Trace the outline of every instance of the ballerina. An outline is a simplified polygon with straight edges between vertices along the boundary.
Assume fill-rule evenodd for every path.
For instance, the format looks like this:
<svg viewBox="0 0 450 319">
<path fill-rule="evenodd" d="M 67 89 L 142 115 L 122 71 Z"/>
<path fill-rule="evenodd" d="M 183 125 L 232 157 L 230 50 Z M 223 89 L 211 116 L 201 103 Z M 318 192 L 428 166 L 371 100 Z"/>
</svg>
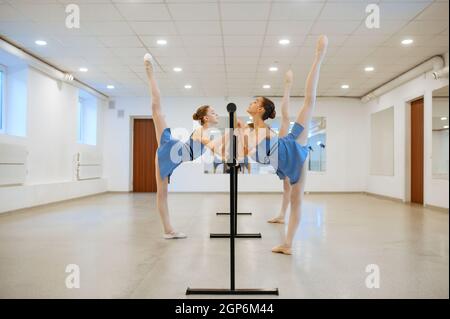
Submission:
<svg viewBox="0 0 450 319">
<path fill-rule="evenodd" d="M 182 163 L 188 161 L 192 161 L 201 156 L 205 152 L 205 147 L 211 150 L 214 154 L 225 157 L 224 153 L 227 133 L 222 138 L 211 140 L 209 137 L 208 129 L 218 123 L 218 116 L 214 109 L 210 106 L 206 105 L 199 107 L 193 116 L 193 119 L 198 121 L 202 125 L 194 131 L 186 143 L 172 137 L 170 128 L 167 125 L 161 106 L 161 100 L 160 91 L 156 81 L 154 72 L 153 59 L 148 52 L 144 57 L 144 63 L 147 75 L 152 101 L 152 117 L 154 122 L 158 146 L 157 153 L 155 159 L 157 190 L 156 202 L 158 211 L 163 225 L 165 239 L 179 239 L 188 237 L 184 233 L 176 231 L 172 225 L 170 218 L 168 206 L 168 185 L 170 181 L 170 177 L 174 170 Z"/>
<path fill-rule="evenodd" d="M 317 41 L 315 57 L 306 81 L 305 95 L 303 107 L 299 111 L 291 131 L 286 135 L 288 125 L 287 118 L 288 92 L 286 92 L 282 107 L 283 119 L 280 136 L 268 128 L 265 121 L 276 116 L 275 105 L 269 98 L 259 97 L 250 104 L 247 111 L 253 118 L 252 130 L 248 131 L 248 127 L 242 132 L 243 123 L 238 123 L 238 130 L 239 142 L 243 145 L 245 156 L 251 156 L 258 162 L 265 164 L 270 164 L 274 167 L 279 178 L 288 183 L 285 187 L 288 191 L 283 194 L 284 198 L 282 210 L 287 208 L 289 197 L 290 211 L 289 222 L 283 243 L 271 249 L 274 253 L 292 254 L 292 246 L 294 237 L 300 223 L 301 211 L 301 205 L 303 201 L 307 169 L 307 165 L 304 165 L 309 153 L 309 148 L 307 144 L 309 127 L 316 101 L 316 95 L 321 65 L 326 54 L 328 43 L 328 37 L 321 35 Z M 261 130 L 265 137 L 261 138 Z"/>
</svg>

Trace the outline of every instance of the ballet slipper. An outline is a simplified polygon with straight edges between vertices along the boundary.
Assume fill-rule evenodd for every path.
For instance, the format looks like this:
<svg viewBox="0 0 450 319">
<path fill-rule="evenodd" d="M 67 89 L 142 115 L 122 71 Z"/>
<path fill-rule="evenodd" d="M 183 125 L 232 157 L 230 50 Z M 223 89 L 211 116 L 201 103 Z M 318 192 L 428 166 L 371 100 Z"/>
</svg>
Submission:
<svg viewBox="0 0 450 319">
<path fill-rule="evenodd" d="M 285 75 L 284 81 L 285 87 L 291 87 L 293 82 L 293 74 L 292 70 L 288 70 Z"/>
<path fill-rule="evenodd" d="M 318 40 L 317 42 L 316 49 L 316 56 L 320 57 L 322 59 L 325 55 L 327 50 L 328 44 L 328 37 L 325 35 L 321 35 Z"/>
<path fill-rule="evenodd" d="M 147 72 L 149 76 L 153 76 L 154 73 L 153 58 L 150 53 L 146 53 L 144 56 L 144 62 Z"/>
<path fill-rule="evenodd" d="M 150 53 L 146 53 L 144 56 L 144 61 L 147 61 L 151 63 L 153 62 L 153 58 L 151 54 Z"/>
<path fill-rule="evenodd" d="M 266 222 L 270 223 L 274 223 L 283 224 L 285 223 L 284 217 L 275 217 L 270 219 Z"/>
<path fill-rule="evenodd" d="M 172 232 L 164 234 L 164 239 L 183 239 L 187 237 L 184 233 L 180 232 L 172 231 Z"/>
<path fill-rule="evenodd" d="M 284 245 L 280 245 L 273 248 L 272 247 L 272 252 L 277 253 L 279 253 L 287 255 L 292 255 L 292 252 L 291 247 L 288 247 Z"/>
</svg>

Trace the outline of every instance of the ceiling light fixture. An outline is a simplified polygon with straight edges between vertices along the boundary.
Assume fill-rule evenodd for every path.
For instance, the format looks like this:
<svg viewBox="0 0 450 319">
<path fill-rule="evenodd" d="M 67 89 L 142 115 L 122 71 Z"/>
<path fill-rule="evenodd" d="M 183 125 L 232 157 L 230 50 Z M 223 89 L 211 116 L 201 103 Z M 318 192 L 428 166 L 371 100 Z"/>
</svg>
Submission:
<svg viewBox="0 0 450 319">
<path fill-rule="evenodd" d="M 349 89 L 350 87 L 348 84 L 344 84 L 340 86 L 342 87 L 340 88 L 345 89 Z"/>
<path fill-rule="evenodd" d="M 107 85 L 107 89 L 110 89 L 111 90 L 115 88 L 115 86 L 113 85 Z"/>
<path fill-rule="evenodd" d="M 286 45 L 290 44 L 290 40 L 288 39 L 280 39 L 279 42 L 280 45 Z"/>
<path fill-rule="evenodd" d="M 191 89 L 192 87 L 192 85 L 188 84 L 187 84 L 183 87 L 186 89 Z"/>
<path fill-rule="evenodd" d="M 181 72 L 183 69 L 180 67 L 174 67 L 173 70 L 175 72 Z"/>
<path fill-rule="evenodd" d="M 265 89 L 269 89 L 272 87 L 270 85 L 266 84 L 262 86 L 264 90 Z"/>
<path fill-rule="evenodd" d="M 366 66 L 364 70 L 367 72 L 372 72 L 376 69 L 375 68 L 371 66 Z"/>
<path fill-rule="evenodd" d="M 271 72 L 275 72 L 278 71 L 278 67 L 273 66 L 269 68 L 270 73 Z"/>
<path fill-rule="evenodd" d="M 415 41 L 412 39 L 405 39 L 400 42 L 404 45 L 409 45 L 413 43 Z"/>
<path fill-rule="evenodd" d="M 80 70 L 78 71 L 83 72 L 88 72 L 88 68 L 82 67 L 78 69 Z"/>
<path fill-rule="evenodd" d="M 445 117 L 441 117 L 440 119 L 443 121 L 447 120 L 449 118 Z"/>
<path fill-rule="evenodd" d="M 47 42 L 43 40 L 37 40 L 36 39 L 35 44 L 41 46 L 46 46 L 47 44 Z"/>
</svg>

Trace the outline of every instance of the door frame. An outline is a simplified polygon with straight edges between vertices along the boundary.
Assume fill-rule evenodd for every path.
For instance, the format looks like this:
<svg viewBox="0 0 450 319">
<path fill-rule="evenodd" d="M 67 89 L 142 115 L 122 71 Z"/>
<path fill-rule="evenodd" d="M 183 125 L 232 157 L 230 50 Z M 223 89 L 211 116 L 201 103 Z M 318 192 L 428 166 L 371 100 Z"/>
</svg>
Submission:
<svg viewBox="0 0 450 319">
<path fill-rule="evenodd" d="M 134 192 L 133 182 L 134 176 L 134 168 L 133 164 L 134 156 L 133 152 L 134 148 L 134 123 L 135 119 L 152 119 L 153 121 L 153 117 L 151 116 L 144 115 L 140 116 L 136 115 L 137 116 L 130 116 L 129 121 L 129 129 L 130 135 L 129 133 L 130 138 L 129 145 L 130 145 L 129 150 L 129 192 Z"/>
<path fill-rule="evenodd" d="M 404 195 L 403 202 L 411 203 L 411 103 L 417 100 L 423 99 L 423 104 L 424 117 L 423 119 L 424 137 L 423 146 L 424 144 L 423 153 L 423 159 L 424 157 L 423 166 L 423 206 L 426 206 L 426 178 L 425 180 L 426 172 L 426 150 L 427 146 L 426 139 L 426 135 L 425 131 L 426 127 L 425 123 L 426 121 L 426 102 L 425 93 L 424 91 L 411 97 L 406 98 L 404 103 L 405 107 L 404 127 L 405 129 L 405 146 L 404 169 L 405 167 L 404 176 L 405 176 L 404 181 Z"/>
</svg>

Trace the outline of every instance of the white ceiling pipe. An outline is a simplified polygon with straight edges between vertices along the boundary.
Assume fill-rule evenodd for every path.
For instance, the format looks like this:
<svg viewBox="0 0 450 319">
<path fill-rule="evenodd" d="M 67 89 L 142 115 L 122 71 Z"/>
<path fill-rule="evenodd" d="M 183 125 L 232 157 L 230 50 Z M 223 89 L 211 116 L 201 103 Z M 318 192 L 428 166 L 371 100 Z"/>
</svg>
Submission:
<svg viewBox="0 0 450 319">
<path fill-rule="evenodd" d="M 434 56 L 428 60 L 388 82 L 379 87 L 363 96 L 360 100 L 364 103 L 366 103 L 373 99 L 378 97 L 419 76 L 423 74 L 432 70 L 439 70 L 443 68 L 445 64 L 444 58 L 441 56 Z"/>
<path fill-rule="evenodd" d="M 6 52 L 22 60 L 31 67 L 32 67 L 40 71 L 54 79 L 68 83 L 76 87 L 86 91 L 95 96 L 103 100 L 109 100 L 109 97 L 79 81 L 75 79 L 71 74 L 62 72 L 55 67 L 45 62 L 10 43 L 0 38 L 0 48 Z"/>
<path fill-rule="evenodd" d="M 447 66 L 437 71 L 433 72 L 433 75 L 436 80 L 446 78 L 450 77 L 449 76 L 449 67 Z"/>
</svg>

